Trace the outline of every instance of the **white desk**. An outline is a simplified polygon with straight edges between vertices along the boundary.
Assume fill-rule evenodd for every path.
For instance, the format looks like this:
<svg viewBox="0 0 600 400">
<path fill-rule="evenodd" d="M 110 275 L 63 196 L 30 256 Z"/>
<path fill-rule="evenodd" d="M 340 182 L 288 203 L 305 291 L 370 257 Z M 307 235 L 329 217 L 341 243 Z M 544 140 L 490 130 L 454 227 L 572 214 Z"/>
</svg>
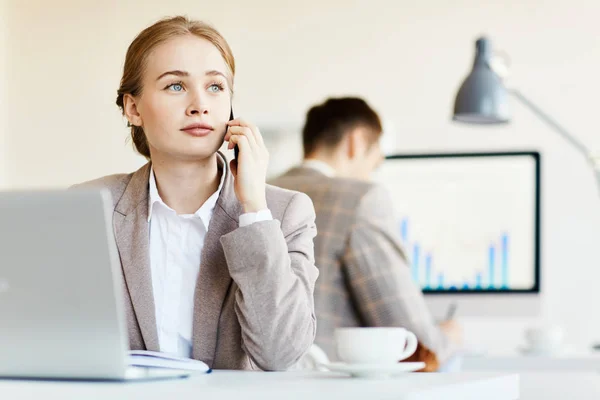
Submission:
<svg viewBox="0 0 600 400">
<path fill-rule="evenodd" d="M 114 400 L 139 398 L 146 400 L 188 399 L 249 400 L 316 400 L 320 399 L 333 400 L 342 398 L 346 400 L 384 399 L 405 400 L 515 400 L 519 398 L 519 377 L 515 375 L 479 373 L 426 374 L 418 373 L 391 379 L 356 379 L 337 374 L 321 372 L 296 372 L 274 373 L 231 371 L 216 371 L 207 375 L 197 375 L 185 380 L 129 383 L 106 383 L 0 380 L 0 393 L 2 399 L 59 399 Z"/>
<path fill-rule="evenodd" d="M 600 372 L 600 354 L 589 352 L 577 352 L 551 356 L 543 356 L 523 355 L 515 352 L 511 354 L 495 354 L 471 356 L 463 356 L 461 360 L 461 371 L 473 371 L 516 372 L 536 371 L 540 372 L 563 371 L 576 372 L 574 371 Z"/>
<path fill-rule="evenodd" d="M 520 375 L 521 387 L 521 395 L 520 400 L 563 400 L 567 399 L 576 400 L 596 400 L 600 399 L 600 374 L 587 372 L 587 373 L 582 372 L 572 373 L 567 372 L 553 373 L 546 372 L 542 373 L 536 372 L 527 372 Z"/>
</svg>

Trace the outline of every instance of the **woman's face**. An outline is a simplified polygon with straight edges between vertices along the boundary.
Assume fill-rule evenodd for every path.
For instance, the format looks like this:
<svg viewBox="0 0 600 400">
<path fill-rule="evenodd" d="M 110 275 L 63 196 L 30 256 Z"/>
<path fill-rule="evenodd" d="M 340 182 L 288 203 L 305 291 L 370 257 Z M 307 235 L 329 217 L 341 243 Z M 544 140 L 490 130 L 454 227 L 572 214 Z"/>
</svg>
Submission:
<svg viewBox="0 0 600 400">
<path fill-rule="evenodd" d="M 160 154 L 161 158 L 185 160 L 193 160 L 204 159 L 213 155 L 222 145 L 231 108 L 231 78 L 228 67 L 218 49 L 208 41 L 191 35 L 174 38 L 156 47 L 148 57 L 143 79 L 143 86 L 141 95 L 134 99 L 137 119 L 130 122 L 143 127 L 149 144 L 152 158 Z"/>
</svg>

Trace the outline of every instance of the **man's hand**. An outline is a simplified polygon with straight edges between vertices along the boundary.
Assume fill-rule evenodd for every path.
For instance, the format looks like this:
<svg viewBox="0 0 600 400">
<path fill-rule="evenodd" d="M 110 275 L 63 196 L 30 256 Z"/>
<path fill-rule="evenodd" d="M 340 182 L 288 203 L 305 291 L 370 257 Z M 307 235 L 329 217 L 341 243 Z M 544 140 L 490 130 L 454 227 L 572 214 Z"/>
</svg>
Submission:
<svg viewBox="0 0 600 400">
<path fill-rule="evenodd" d="M 463 344 L 463 330 L 461 325 L 455 320 L 448 320 L 440 323 L 440 328 L 450 339 L 454 343 L 459 346 Z"/>
</svg>

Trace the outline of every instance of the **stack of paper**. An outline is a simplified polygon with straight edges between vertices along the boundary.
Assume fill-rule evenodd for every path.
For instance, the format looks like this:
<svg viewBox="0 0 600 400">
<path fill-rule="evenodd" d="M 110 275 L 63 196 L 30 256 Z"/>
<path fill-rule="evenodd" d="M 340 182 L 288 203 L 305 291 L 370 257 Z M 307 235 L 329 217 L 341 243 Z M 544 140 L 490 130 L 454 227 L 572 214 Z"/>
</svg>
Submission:
<svg viewBox="0 0 600 400">
<path fill-rule="evenodd" d="M 165 353 L 143 350 L 128 351 L 127 363 L 131 366 L 151 367 L 177 369 L 180 370 L 210 373 L 211 371 L 207 364 L 201 361 L 187 358 L 180 357 Z"/>
</svg>

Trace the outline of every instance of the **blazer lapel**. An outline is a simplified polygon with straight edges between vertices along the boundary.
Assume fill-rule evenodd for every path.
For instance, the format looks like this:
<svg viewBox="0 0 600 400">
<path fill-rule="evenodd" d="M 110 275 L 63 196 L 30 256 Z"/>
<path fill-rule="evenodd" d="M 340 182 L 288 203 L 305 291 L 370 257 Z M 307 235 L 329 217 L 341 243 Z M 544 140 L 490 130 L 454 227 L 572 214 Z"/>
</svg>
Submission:
<svg viewBox="0 0 600 400">
<path fill-rule="evenodd" d="M 233 179 L 226 162 L 222 173 L 226 174 L 225 181 L 210 222 L 203 249 L 199 274 L 196 285 L 195 294 L 193 329 L 193 358 L 201 360 L 212 367 L 215 356 L 219 321 L 223 304 L 232 283 L 225 257 L 220 241 L 221 236 L 233 231 L 237 228 L 241 207 L 234 192 Z"/>
<path fill-rule="evenodd" d="M 114 220 L 115 236 L 128 291 L 131 298 L 136 318 L 141 330 L 146 349 L 158 351 L 159 347 L 156 324 L 154 300 L 151 277 L 149 253 L 148 204 L 148 187 L 150 168 L 149 163 L 134 173 L 123 195 L 115 207 Z"/>
</svg>

